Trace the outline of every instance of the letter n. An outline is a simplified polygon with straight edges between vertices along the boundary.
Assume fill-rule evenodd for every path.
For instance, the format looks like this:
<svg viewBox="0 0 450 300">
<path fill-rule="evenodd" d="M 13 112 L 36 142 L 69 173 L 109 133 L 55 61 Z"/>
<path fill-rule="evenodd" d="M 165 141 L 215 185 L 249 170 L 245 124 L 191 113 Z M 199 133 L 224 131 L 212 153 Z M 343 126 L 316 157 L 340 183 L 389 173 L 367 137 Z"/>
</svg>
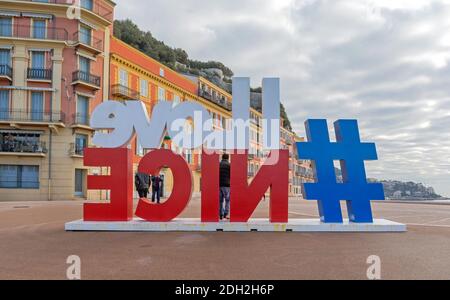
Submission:
<svg viewBox="0 0 450 300">
<path fill-rule="evenodd" d="M 231 167 L 231 193 L 230 197 L 231 205 L 231 222 L 247 222 L 263 198 L 266 191 L 270 188 L 270 223 L 288 223 L 288 217 L 289 167 L 289 154 L 288 150 L 272 150 L 270 156 L 266 163 L 261 167 L 258 173 L 251 183 L 252 184 L 248 184 L 248 154 L 232 154 Z"/>
<path fill-rule="evenodd" d="M 110 203 L 92 203 L 84 204 L 84 221 L 105 221 L 109 222 L 120 221 L 130 221 L 133 216 L 133 191 L 132 186 L 133 182 L 132 157 L 131 150 L 126 148 L 116 148 L 112 149 L 102 148 L 90 148 L 84 150 L 84 165 L 92 167 L 110 167 L 110 176 L 87 176 L 87 188 L 90 190 L 111 190 Z"/>
</svg>

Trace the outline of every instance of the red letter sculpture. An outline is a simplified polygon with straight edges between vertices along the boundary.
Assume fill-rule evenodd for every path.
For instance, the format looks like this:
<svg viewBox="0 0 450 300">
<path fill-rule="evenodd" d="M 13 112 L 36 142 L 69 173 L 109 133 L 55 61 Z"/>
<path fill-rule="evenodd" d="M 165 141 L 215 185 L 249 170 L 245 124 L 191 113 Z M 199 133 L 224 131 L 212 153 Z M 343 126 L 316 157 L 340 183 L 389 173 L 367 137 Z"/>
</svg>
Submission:
<svg viewBox="0 0 450 300">
<path fill-rule="evenodd" d="M 271 223 L 288 223 L 288 214 L 289 164 L 289 154 L 288 150 L 273 150 L 270 154 L 270 160 L 273 164 L 264 164 L 250 185 L 248 183 L 248 154 L 233 154 L 231 162 L 231 193 L 230 197 L 231 207 L 231 222 L 248 222 L 251 216 L 262 199 L 266 191 L 270 188 L 270 219 Z M 278 160 L 273 163 L 275 155 L 278 155 Z"/>
<path fill-rule="evenodd" d="M 139 172 L 155 175 L 159 175 L 161 168 L 166 167 L 171 169 L 174 180 L 172 194 L 166 202 L 159 204 L 154 204 L 144 199 L 139 202 L 136 212 L 136 216 L 150 222 L 168 222 L 179 216 L 189 203 L 192 192 L 192 174 L 187 163 L 182 156 L 175 154 L 170 150 L 163 149 L 159 150 L 155 150 L 147 154 L 141 161 L 139 165 Z"/>
<path fill-rule="evenodd" d="M 104 148 L 98 149 L 96 148 L 84 149 L 84 165 L 92 167 L 110 167 L 110 176 L 87 176 L 87 188 L 91 190 L 111 190 L 110 203 L 104 204 L 97 203 L 93 204 L 89 203 L 84 205 L 84 221 L 105 221 L 109 222 L 118 221 L 130 221 L 133 217 L 133 203 L 132 196 L 133 192 L 132 185 L 133 176 L 132 169 L 132 159 L 131 150 L 126 148 L 118 148 L 110 149 Z"/>
<path fill-rule="evenodd" d="M 202 222 L 206 223 L 208 222 L 213 223 L 219 221 L 219 167 L 219 155 L 215 153 L 208 154 L 203 151 L 202 158 L 202 172 L 201 195 L 201 218 Z"/>
</svg>

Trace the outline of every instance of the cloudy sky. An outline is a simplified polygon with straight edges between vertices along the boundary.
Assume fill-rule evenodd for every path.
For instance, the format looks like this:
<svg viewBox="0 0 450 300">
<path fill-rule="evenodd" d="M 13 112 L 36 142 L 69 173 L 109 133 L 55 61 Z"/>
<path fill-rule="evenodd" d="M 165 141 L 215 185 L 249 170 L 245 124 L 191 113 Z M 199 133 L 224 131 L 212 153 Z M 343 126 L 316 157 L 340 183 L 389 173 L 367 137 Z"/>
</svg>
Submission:
<svg viewBox="0 0 450 300">
<path fill-rule="evenodd" d="M 249 76 L 256 87 L 263 77 L 277 76 L 282 79 L 282 97 L 296 132 L 304 136 L 304 121 L 308 118 L 328 118 L 330 123 L 338 118 L 355 118 L 359 120 L 362 139 L 377 142 L 380 161 L 367 163 L 369 177 L 417 181 L 433 186 L 441 194 L 450 196 L 450 1 L 391 0 L 153 0 L 118 0 L 117 19 L 130 18 L 145 30 L 149 30 L 166 44 L 186 49 L 192 58 L 203 60 L 218 60 L 231 67 L 237 76 Z"/>
</svg>

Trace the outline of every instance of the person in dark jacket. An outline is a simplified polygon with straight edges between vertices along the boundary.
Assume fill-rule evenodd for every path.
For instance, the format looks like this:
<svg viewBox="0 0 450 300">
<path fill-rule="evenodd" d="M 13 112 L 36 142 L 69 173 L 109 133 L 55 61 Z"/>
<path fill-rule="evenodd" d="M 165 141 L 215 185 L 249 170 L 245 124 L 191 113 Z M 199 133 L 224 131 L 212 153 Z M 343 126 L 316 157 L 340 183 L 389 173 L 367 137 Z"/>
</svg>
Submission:
<svg viewBox="0 0 450 300">
<path fill-rule="evenodd" d="M 220 163 L 220 196 L 219 203 L 220 207 L 219 212 L 221 220 L 225 219 L 229 219 L 230 207 L 230 167 L 229 156 L 228 154 L 224 154 Z"/>
<path fill-rule="evenodd" d="M 161 190 L 162 181 L 160 176 L 153 176 L 152 179 L 152 201 L 154 204 L 156 199 L 157 201 L 158 205 L 160 202 L 161 192 L 160 194 Z"/>
<path fill-rule="evenodd" d="M 147 174 L 143 173 L 137 173 L 135 176 L 135 187 L 139 194 L 139 198 L 147 198 L 149 190 L 151 177 Z"/>
</svg>

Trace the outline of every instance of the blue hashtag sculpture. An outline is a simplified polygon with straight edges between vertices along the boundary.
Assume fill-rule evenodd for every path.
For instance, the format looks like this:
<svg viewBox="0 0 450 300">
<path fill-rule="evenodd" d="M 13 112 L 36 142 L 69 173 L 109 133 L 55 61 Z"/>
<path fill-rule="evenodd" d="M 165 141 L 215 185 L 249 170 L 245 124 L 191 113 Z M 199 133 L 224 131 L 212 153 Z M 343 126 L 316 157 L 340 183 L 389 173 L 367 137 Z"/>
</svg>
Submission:
<svg viewBox="0 0 450 300">
<path fill-rule="evenodd" d="M 360 223 L 373 223 L 371 200 L 385 200 L 384 192 L 382 184 L 373 183 L 369 184 L 367 180 L 364 161 L 369 160 L 377 160 L 376 146 L 372 143 L 361 143 L 357 120 L 340 120 L 334 123 L 337 142 L 331 142 L 330 139 L 326 120 L 307 120 L 306 127 L 308 142 L 297 143 L 299 159 L 312 160 L 316 183 L 303 183 L 303 193 L 306 200 L 318 200 L 321 221 L 325 223 L 343 223 L 341 207 L 341 201 L 346 201 L 349 218 L 351 222 Z M 343 183 L 338 183 L 335 172 L 334 162 L 339 160 L 343 176 Z"/>
</svg>

